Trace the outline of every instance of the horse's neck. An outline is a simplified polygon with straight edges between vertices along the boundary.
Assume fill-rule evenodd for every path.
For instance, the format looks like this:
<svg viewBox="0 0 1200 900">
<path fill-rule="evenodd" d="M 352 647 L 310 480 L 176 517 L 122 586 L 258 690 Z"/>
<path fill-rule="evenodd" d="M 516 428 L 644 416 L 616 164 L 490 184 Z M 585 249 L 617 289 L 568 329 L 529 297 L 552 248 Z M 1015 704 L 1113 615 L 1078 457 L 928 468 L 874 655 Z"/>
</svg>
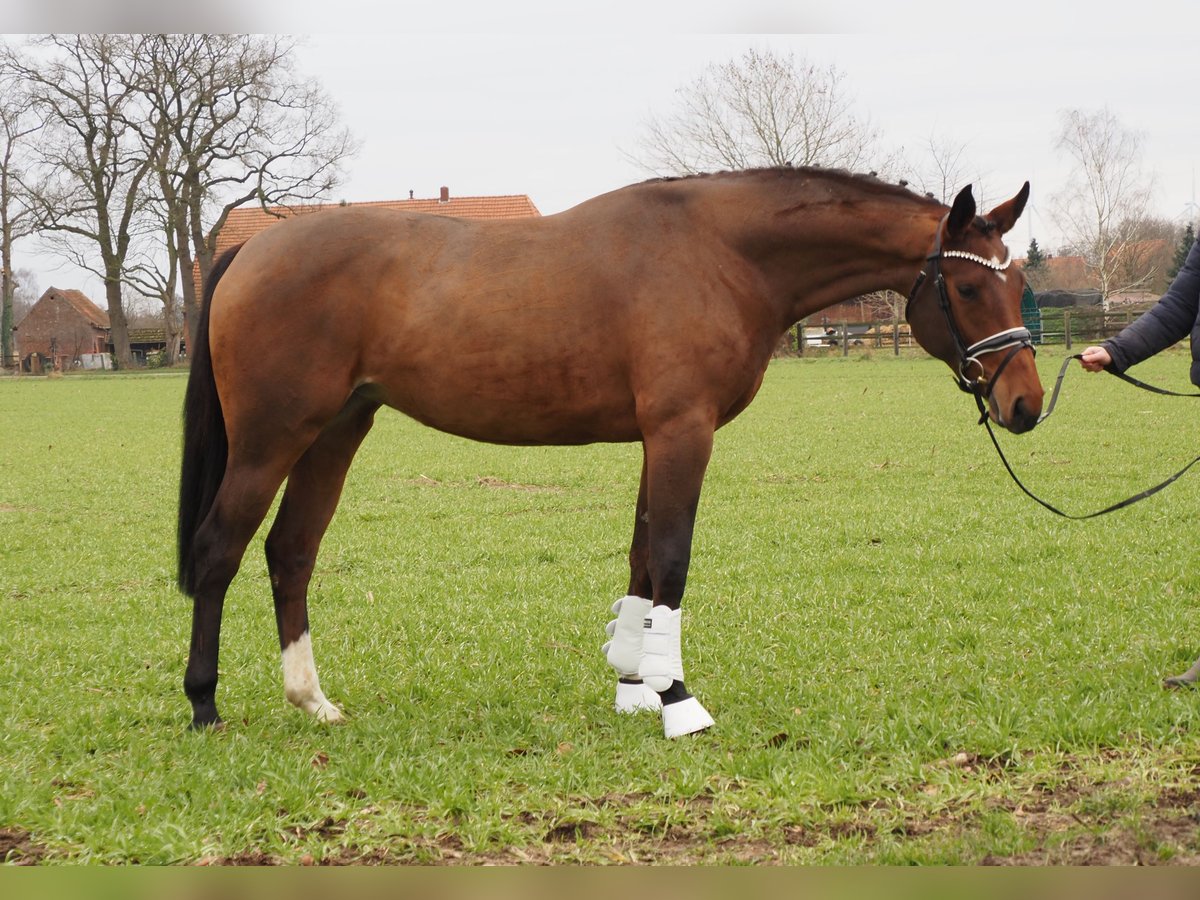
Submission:
<svg viewBox="0 0 1200 900">
<path fill-rule="evenodd" d="M 818 181 L 800 183 L 793 192 L 774 190 L 758 198 L 760 213 L 730 226 L 747 259 L 758 268 L 769 286 L 770 302 L 778 306 L 781 317 L 788 325 L 838 302 L 880 290 L 907 293 L 922 268 L 944 208 L 911 195 L 853 190 L 853 185 L 839 183 L 832 189 Z"/>
</svg>

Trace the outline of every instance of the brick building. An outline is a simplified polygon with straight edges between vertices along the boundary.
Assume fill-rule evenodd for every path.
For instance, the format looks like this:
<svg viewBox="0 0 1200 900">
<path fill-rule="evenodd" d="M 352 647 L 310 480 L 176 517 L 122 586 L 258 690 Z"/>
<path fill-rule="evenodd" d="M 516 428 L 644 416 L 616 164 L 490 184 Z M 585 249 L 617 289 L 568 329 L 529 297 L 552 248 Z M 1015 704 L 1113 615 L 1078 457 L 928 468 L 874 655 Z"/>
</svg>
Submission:
<svg viewBox="0 0 1200 900">
<path fill-rule="evenodd" d="M 15 344 L 22 371 L 37 372 L 53 369 L 66 370 L 84 365 L 87 357 L 108 352 L 110 348 L 110 324 L 108 314 L 78 290 L 64 290 L 51 287 L 39 299 L 14 329 Z"/>
</svg>

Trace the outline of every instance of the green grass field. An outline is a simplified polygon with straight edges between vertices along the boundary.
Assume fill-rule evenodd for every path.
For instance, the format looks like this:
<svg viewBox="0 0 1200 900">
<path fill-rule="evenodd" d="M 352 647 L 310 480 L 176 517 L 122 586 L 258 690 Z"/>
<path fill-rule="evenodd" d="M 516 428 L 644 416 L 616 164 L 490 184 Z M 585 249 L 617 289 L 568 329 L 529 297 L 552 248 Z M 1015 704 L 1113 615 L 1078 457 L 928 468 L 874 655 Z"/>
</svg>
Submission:
<svg viewBox="0 0 1200 900">
<path fill-rule="evenodd" d="M 310 607 L 321 686 L 350 716 L 345 727 L 323 727 L 285 703 L 261 538 L 253 543 L 225 607 L 219 700 L 227 731 L 192 735 L 182 686 L 191 605 L 174 590 L 174 519 L 183 374 L 0 379 L 0 854 L 12 862 L 580 862 L 773 863 L 1194 862 L 1200 860 L 1200 692 L 1163 692 L 1159 681 L 1200 655 L 1200 575 L 1190 554 L 1200 508 L 1200 476 L 1192 475 L 1146 503 L 1090 523 L 1056 520 L 1012 486 L 944 365 L 926 359 L 852 356 L 774 362 L 759 399 L 719 435 L 700 510 L 683 623 L 688 683 L 718 720 L 711 732 L 668 743 L 655 716 L 620 717 L 611 710 L 612 679 L 599 650 L 611 602 L 624 593 L 640 447 L 513 449 L 468 443 L 383 412 L 359 455 L 318 563 Z M 1030 487 L 1073 512 L 1098 508 L 1165 477 L 1200 452 L 1196 404 L 1142 394 L 1112 378 L 1072 371 L 1056 416 L 1031 435 L 1001 439 Z M 1138 367 L 1141 377 L 1184 388 L 1187 356 L 1176 351 Z M 1056 373 L 1062 350 L 1042 352 L 1044 380 Z"/>
</svg>

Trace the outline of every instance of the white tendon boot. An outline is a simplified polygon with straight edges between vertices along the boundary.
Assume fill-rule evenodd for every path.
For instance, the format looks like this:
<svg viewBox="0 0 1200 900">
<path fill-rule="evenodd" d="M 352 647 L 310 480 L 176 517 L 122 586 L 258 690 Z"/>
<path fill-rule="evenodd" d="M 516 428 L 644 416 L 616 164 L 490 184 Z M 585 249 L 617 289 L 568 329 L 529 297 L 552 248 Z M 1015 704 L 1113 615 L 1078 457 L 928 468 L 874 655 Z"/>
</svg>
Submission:
<svg viewBox="0 0 1200 900">
<path fill-rule="evenodd" d="M 642 652 L 644 618 L 652 608 L 651 600 L 629 595 L 615 602 L 611 611 L 618 617 L 607 624 L 606 632 L 610 640 L 603 645 L 602 649 L 609 663 L 617 672 L 620 677 L 616 691 L 615 708 L 617 712 L 630 713 L 646 710 L 658 711 L 662 704 L 657 694 L 637 679 Z"/>
<path fill-rule="evenodd" d="M 682 688 L 684 677 L 681 652 L 681 610 L 671 610 L 665 606 L 654 606 L 644 620 L 642 655 L 638 673 L 647 686 L 658 692 L 667 691 L 677 681 Z M 703 730 L 715 724 L 713 718 L 695 697 L 688 696 L 681 700 L 662 705 L 664 731 L 666 738 L 673 738 Z"/>
</svg>

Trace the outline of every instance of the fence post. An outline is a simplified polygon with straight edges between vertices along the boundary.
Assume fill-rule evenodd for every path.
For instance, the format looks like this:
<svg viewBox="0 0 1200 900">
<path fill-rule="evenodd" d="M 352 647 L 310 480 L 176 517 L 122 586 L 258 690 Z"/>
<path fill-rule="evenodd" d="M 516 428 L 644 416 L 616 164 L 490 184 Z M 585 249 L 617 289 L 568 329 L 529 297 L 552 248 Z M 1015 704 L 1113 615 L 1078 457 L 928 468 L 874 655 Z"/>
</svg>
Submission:
<svg viewBox="0 0 1200 900">
<path fill-rule="evenodd" d="M 1063 317 L 1063 322 L 1065 341 L 1065 349 L 1069 352 L 1072 348 L 1071 325 L 1071 313 L 1069 309 L 1064 308 Z"/>
<path fill-rule="evenodd" d="M 847 323 L 843 322 L 840 325 L 840 338 L 842 346 L 842 356 L 844 357 L 848 356 L 848 328 Z"/>
<path fill-rule="evenodd" d="M 805 352 L 805 320 L 802 320 L 796 324 L 797 342 L 797 346 L 798 356 L 803 357 Z"/>
</svg>

